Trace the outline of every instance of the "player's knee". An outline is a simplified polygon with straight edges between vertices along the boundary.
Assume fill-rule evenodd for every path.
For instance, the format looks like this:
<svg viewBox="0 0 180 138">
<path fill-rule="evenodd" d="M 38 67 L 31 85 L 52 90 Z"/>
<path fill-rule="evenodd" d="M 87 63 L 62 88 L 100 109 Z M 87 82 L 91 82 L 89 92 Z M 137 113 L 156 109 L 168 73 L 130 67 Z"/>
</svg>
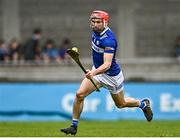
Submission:
<svg viewBox="0 0 180 138">
<path fill-rule="evenodd" d="M 124 102 L 118 102 L 120 103 L 115 103 L 115 104 L 117 108 L 122 108 L 126 107 L 126 103 Z"/>
<path fill-rule="evenodd" d="M 76 95 L 76 99 L 80 101 L 84 100 L 84 96 L 85 98 L 84 94 L 83 94 L 79 92 L 77 92 Z"/>
</svg>

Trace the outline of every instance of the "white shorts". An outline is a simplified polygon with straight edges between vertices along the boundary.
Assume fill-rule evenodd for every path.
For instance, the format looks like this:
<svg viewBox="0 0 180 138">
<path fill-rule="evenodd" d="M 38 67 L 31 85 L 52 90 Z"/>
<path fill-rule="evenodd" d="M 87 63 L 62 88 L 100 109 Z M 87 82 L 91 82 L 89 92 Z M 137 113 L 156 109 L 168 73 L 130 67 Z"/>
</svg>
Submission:
<svg viewBox="0 0 180 138">
<path fill-rule="evenodd" d="M 106 74 L 105 73 L 94 76 L 93 79 L 100 83 L 100 85 L 101 83 L 103 87 L 108 89 L 112 94 L 116 94 L 122 91 L 124 87 L 123 88 L 124 77 L 122 71 L 117 75 L 115 76 L 110 76 Z"/>
</svg>

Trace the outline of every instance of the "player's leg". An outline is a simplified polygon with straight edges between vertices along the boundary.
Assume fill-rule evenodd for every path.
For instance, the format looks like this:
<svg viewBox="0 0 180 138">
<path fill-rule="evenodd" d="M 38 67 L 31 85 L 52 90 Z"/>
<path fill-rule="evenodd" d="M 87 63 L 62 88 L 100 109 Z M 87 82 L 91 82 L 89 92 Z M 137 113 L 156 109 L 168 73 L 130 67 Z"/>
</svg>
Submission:
<svg viewBox="0 0 180 138">
<path fill-rule="evenodd" d="M 119 91 L 121 92 L 115 93 L 116 94 L 111 93 L 112 99 L 114 100 L 115 104 L 118 108 L 131 107 L 139 107 L 140 103 L 140 101 L 130 97 L 126 97 L 125 99 L 123 90 Z"/>
<path fill-rule="evenodd" d="M 82 82 L 79 89 L 78 90 L 76 94 L 73 106 L 73 117 L 71 126 L 67 128 L 62 129 L 60 130 L 66 134 L 70 134 L 75 135 L 77 132 L 78 120 L 79 122 L 80 115 L 83 109 L 84 99 L 84 98 L 95 90 L 97 89 L 95 87 L 89 79 L 85 78 Z M 100 89 L 101 85 L 99 83 L 95 81 L 95 82 Z"/>
<path fill-rule="evenodd" d="M 130 97 L 126 97 L 125 99 L 123 90 L 119 91 L 121 92 L 115 93 L 116 94 L 111 93 L 112 99 L 113 99 L 115 104 L 118 108 L 131 107 L 139 107 L 140 103 L 140 101 Z"/>
<path fill-rule="evenodd" d="M 73 108 L 73 118 L 78 119 L 80 118 L 80 114 L 81 114 L 83 108 L 84 98 L 91 93 L 97 89 L 95 87 L 89 79 L 85 78 L 82 82 L 79 89 L 78 90 L 75 97 Z M 100 89 L 101 85 L 97 82 L 95 80 L 95 82 Z"/>
<path fill-rule="evenodd" d="M 151 121 L 153 117 L 153 113 L 150 106 L 150 101 L 148 99 L 144 99 L 140 101 L 130 97 L 126 97 L 125 99 L 124 94 L 123 90 L 122 90 L 120 92 L 113 94 L 112 92 L 111 95 L 115 103 L 115 104 L 118 108 L 131 107 L 137 107 L 141 108 L 144 113 L 145 117 L 146 117 L 147 121 Z"/>
</svg>

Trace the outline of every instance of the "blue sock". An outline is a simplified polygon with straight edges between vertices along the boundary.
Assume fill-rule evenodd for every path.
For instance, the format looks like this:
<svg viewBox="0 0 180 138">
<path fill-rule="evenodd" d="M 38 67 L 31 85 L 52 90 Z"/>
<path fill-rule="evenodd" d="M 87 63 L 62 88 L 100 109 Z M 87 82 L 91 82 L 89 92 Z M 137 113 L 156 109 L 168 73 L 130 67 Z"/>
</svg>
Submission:
<svg viewBox="0 0 180 138">
<path fill-rule="evenodd" d="M 146 105 L 143 99 L 141 102 L 140 100 L 140 103 L 139 108 L 144 109 Z"/>
<path fill-rule="evenodd" d="M 79 120 L 78 119 L 73 119 L 72 122 L 71 126 L 76 127 L 77 129 L 78 123 Z"/>
</svg>

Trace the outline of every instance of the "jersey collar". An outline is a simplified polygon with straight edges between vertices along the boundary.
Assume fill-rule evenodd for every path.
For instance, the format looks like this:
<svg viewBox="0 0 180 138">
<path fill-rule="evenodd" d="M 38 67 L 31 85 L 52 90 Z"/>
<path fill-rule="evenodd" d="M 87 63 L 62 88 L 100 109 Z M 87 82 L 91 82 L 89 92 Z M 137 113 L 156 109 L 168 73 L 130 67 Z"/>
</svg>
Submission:
<svg viewBox="0 0 180 138">
<path fill-rule="evenodd" d="M 100 34 L 101 37 L 109 28 L 110 27 L 106 27 Z"/>
</svg>

